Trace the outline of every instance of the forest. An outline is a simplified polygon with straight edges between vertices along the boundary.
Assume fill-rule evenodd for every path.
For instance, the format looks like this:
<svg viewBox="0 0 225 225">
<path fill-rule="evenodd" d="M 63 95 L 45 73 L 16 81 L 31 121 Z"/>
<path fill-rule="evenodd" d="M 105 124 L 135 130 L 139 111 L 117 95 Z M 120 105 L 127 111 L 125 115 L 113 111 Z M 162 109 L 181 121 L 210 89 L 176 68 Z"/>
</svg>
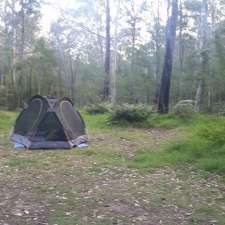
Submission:
<svg viewBox="0 0 225 225">
<path fill-rule="evenodd" d="M 0 0 L 0 178 L 0 225 L 195 225 L 225 225 L 225 47 L 225 0 Z"/>
<path fill-rule="evenodd" d="M 168 105 L 172 106 L 181 100 L 191 100 L 196 101 L 196 110 L 204 112 L 217 112 L 222 110 L 224 101 L 224 69 L 225 48 L 224 43 L 225 35 L 224 24 L 225 2 L 220 0 L 213 1 L 207 0 L 181 0 L 177 1 L 149 0 L 134 1 L 126 0 L 109 1 L 95 0 L 78 0 L 70 7 L 58 9 L 58 16 L 48 27 L 43 23 L 44 17 L 42 8 L 49 3 L 39 0 L 5 0 L 0 3 L 0 49 L 2 53 L 0 57 L 0 106 L 12 109 L 20 108 L 25 100 L 36 94 L 44 95 L 69 96 L 80 106 L 106 101 L 115 104 L 127 103 L 136 104 L 156 105 L 165 93 L 160 95 L 162 76 L 163 72 L 170 73 L 169 79 L 164 79 L 166 94 L 170 101 Z M 166 78 L 169 74 L 164 74 Z"/>
</svg>

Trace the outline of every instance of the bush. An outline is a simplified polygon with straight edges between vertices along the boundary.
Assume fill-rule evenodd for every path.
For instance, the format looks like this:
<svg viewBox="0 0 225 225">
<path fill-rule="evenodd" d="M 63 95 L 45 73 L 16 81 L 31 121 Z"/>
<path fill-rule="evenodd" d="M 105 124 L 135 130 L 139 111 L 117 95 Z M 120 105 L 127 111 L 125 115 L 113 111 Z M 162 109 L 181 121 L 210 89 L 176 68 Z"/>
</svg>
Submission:
<svg viewBox="0 0 225 225">
<path fill-rule="evenodd" d="M 143 105 L 138 105 L 125 104 L 115 107 L 113 111 L 112 109 L 110 120 L 115 123 L 116 122 L 123 122 L 134 123 L 138 123 L 146 121 L 151 112 L 151 110 L 150 108 Z"/>
<path fill-rule="evenodd" d="M 191 100 L 184 100 L 179 102 L 178 102 L 173 109 L 174 114 L 181 117 L 192 117 L 195 113 L 195 101 Z"/>
<path fill-rule="evenodd" d="M 93 104 L 86 107 L 85 110 L 88 113 L 94 115 L 98 114 L 102 114 L 106 113 L 110 111 L 112 107 L 110 104 L 103 103 L 101 104 Z"/>
</svg>

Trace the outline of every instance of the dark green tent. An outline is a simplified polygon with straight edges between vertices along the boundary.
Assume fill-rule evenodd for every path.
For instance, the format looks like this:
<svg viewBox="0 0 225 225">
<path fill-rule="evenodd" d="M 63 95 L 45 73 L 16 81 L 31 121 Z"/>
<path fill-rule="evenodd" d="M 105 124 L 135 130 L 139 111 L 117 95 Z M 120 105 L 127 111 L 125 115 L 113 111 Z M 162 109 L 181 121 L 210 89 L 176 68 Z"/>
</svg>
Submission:
<svg viewBox="0 0 225 225">
<path fill-rule="evenodd" d="M 30 99 L 27 106 L 20 114 L 16 120 L 13 132 L 11 136 L 11 140 L 16 143 L 20 144 L 27 148 L 32 149 L 53 149 L 72 148 L 83 143 L 87 142 L 87 137 L 85 133 L 85 124 L 79 112 L 75 110 L 72 101 L 68 98 L 63 98 L 59 99 L 52 97 L 45 97 L 37 95 Z"/>
</svg>

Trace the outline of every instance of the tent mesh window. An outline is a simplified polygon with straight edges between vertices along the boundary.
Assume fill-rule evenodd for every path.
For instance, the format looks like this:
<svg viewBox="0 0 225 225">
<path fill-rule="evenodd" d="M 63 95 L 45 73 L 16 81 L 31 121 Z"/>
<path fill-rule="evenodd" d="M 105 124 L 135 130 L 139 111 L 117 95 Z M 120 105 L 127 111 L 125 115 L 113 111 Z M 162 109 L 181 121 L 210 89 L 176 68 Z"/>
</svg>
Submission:
<svg viewBox="0 0 225 225">
<path fill-rule="evenodd" d="M 34 141 L 67 141 L 67 139 L 63 130 L 62 126 L 59 121 L 57 117 L 54 112 L 48 112 L 43 120 L 40 124 L 38 128 L 37 132 L 33 140 Z"/>
<path fill-rule="evenodd" d="M 30 103 L 28 108 L 24 110 L 24 111 L 18 119 L 16 123 L 15 132 L 16 133 L 22 135 L 28 135 L 32 136 L 34 134 L 35 130 L 34 131 L 35 127 L 39 124 L 39 122 L 44 115 L 46 111 L 46 106 L 43 101 L 42 99 L 38 98 L 36 99 L 35 99 Z"/>
<path fill-rule="evenodd" d="M 70 138 L 74 138 L 79 136 L 84 133 L 84 123 L 79 114 L 75 111 L 74 111 L 73 107 L 70 103 L 66 101 L 62 101 L 60 104 L 60 116 L 62 120 L 63 126 L 65 127 Z"/>
</svg>

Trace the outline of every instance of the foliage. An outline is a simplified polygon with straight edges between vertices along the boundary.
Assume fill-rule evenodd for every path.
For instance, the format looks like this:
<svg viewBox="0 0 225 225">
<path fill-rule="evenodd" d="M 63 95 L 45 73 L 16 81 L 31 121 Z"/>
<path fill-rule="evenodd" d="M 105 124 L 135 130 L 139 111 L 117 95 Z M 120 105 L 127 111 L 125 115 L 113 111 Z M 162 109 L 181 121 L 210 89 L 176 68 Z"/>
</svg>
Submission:
<svg viewBox="0 0 225 225">
<path fill-rule="evenodd" d="M 16 115 L 16 113 L 14 112 L 0 111 L 0 130 L 6 132 L 7 132 L 11 129 L 15 119 Z"/>
<path fill-rule="evenodd" d="M 150 108 L 143 105 L 121 104 L 123 105 L 119 105 L 114 108 L 111 113 L 110 120 L 112 122 L 115 124 L 122 122 L 135 123 L 141 123 L 147 120 L 147 119 L 151 113 L 152 112 Z"/>
</svg>

